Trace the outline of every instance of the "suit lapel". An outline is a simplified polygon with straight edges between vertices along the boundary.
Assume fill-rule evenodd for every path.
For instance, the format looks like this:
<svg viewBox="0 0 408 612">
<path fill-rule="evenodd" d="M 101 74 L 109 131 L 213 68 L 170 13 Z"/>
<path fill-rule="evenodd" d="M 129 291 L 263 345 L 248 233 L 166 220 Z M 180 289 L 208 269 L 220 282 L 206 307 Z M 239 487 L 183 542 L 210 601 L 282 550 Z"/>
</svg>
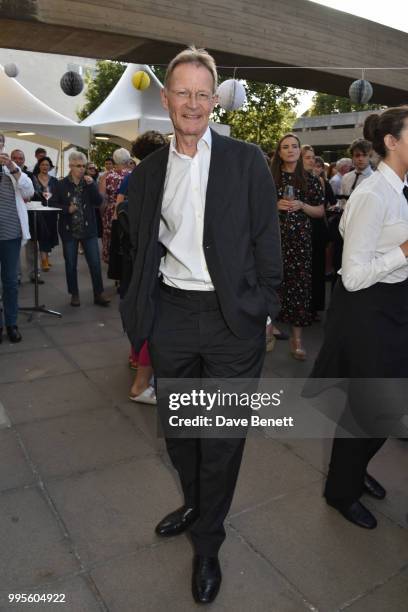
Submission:
<svg viewBox="0 0 408 612">
<path fill-rule="evenodd" d="M 212 140 L 211 155 L 205 205 L 204 226 L 204 242 L 210 240 L 209 231 L 214 221 L 222 212 L 223 207 L 226 201 L 225 184 L 225 178 L 228 174 L 228 151 L 224 139 L 211 129 Z"/>
<path fill-rule="evenodd" d="M 147 206 L 146 214 L 148 219 L 147 226 L 157 237 L 158 235 L 161 209 L 165 182 L 169 150 L 169 146 L 168 145 L 159 151 L 157 155 L 156 164 L 150 168 L 148 186 L 147 184 L 148 193 L 144 200 Z"/>
</svg>

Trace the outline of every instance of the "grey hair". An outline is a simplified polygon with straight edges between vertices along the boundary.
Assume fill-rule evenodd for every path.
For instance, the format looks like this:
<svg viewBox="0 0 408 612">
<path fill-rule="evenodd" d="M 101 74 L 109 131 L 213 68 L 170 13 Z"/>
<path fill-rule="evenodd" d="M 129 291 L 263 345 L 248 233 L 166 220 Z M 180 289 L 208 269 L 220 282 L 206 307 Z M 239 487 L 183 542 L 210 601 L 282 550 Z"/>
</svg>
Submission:
<svg viewBox="0 0 408 612">
<path fill-rule="evenodd" d="M 84 153 L 78 151 L 75 151 L 71 152 L 68 159 L 69 159 L 69 164 L 73 163 L 72 162 L 80 160 L 81 161 L 85 163 L 87 163 L 87 158 Z"/>
<path fill-rule="evenodd" d="M 336 163 L 336 169 L 339 170 L 346 166 L 352 166 L 352 160 L 349 158 L 340 158 Z"/>
<path fill-rule="evenodd" d="M 119 148 L 114 151 L 113 156 L 114 162 L 119 165 L 126 164 L 130 159 L 130 154 L 128 150 L 124 148 Z"/>
<path fill-rule="evenodd" d="M 191 63 L 204 66 L 210 73 L 213 79 L 213 94 L 216 93 L 218 82 L 218 77 L 216 65 L 214 58 L 204 49 L 197 49 L 195 46 L 191 46 L 182 51 L 171 60 L 167 69 L 164 81 L 164 86 L 167 88 L 172 74 L 177 66 L 181 64 Z"/>
</svg>

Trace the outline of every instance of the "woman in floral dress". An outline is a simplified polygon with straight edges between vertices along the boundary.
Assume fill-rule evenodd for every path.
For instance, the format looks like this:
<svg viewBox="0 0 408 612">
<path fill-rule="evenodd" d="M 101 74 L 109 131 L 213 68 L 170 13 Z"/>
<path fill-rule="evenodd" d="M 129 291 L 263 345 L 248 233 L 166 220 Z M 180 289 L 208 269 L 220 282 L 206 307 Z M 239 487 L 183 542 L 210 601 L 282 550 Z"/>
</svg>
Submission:
<svg viewBox="0 0 408 612">
<path fill-rule="evenodd" d="M 306 352 L 302 344 L 302 329 L 312 323 L 312 229 L 310 219 L 324 217 L 324 196 L 318 179 L 304 171 L 301 156 L 301 145 L 296 135 L 290 133 L 281 137 L 271 164 L 271 168 L 278 194 L 278 206 L 280 222 L 284 278 L 280 289 L 281 307 L 279 321 L 292 325 L 292 335 L 290 339 L 290 352 L 295 359 L 302 360 L 306 359 Z"/>
<path fill-rule="evenodd" d="M 130 171 L 128 163 L 131 158 L 129 153 L 126 149 L 122 148 L 116 150 L 113 155 L 115 165 L 114 169 L 103 175 L 99 182 L 99 190 L 104 198 L 104 204 L 102 214 L 103 235 L 102 236 L 102 258 L 105 263 L 109 263 L 109 254 L 110 246 L 112 221 L 114 217 L 116 205 L 116 201 L 120 186 L 123 179 Z"/>
</svg>

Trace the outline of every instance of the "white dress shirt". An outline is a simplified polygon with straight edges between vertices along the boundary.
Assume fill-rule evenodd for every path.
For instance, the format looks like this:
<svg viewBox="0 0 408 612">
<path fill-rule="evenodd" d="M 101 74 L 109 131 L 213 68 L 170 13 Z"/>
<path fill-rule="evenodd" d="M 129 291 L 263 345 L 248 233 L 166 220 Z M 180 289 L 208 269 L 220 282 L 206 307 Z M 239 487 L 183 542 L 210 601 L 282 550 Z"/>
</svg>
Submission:
<svg viewBox="0 0 408 612">
<path fill-rule="evenodd" d="M 175 135 L 171 141 L 163 196 L 159 234 L 159 241 L 166 247 L 167 253 L 161 260 L 160 269 L 165 284 L 185 290 L 215 291 L 206 264 L 203 247 L 203 239 L 205 203 L 211 155 L 212 133 L 208 127 L 206 132 L 198 142 L 196 155 L 192 158 L 177 151 Z"/>
<path fill-rule="evenodd" d="M 341 189 L 341 184 L 343 176 L 339 173 L 338 173 L 332 177 L 329 181 L 333 191 L 334 195 L 337 196 L 340 194 L 342 194 Z"/>
<path fill-rule="evenodd" d="M 360 174 L 355 185 L 354 184 L 355 179 L 358 172 L 357 170 L 353 170 L 347 173 L 342 177 L 341 184 L 341 195 L 350 195 L 352 190 L 353 184 L 354 186 L 353 191 L 360 186 L 363 181 L 373 174 L 372 166 L 367 166 Z"/>
<path fill-rule="evenodd" d="M 408 239 L 408 203 L 403 193 L 404 183 L 394 171 L 384 162 L 380 162 L 377 170 L 354 191 L 347 203 L 338 228 L 344 239 L 344 243 L 341 274 L 343 283 L 347 290 L 354 291 L 367 288 L 378 282 L 393 283 L 404 281 L 408 276 L 408 264 L 400 245 Z"/>
</svg>

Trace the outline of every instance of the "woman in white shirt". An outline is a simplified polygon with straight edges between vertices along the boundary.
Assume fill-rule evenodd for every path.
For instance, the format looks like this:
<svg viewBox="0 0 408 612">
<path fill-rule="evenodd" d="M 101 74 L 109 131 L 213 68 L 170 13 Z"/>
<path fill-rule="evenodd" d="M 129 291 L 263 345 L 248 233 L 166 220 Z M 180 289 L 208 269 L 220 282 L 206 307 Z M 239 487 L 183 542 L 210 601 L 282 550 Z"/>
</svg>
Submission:
<svg viewBox="0 0 408 612">
<path fill-rule="evenodd" d="M 333 446 L 325 494 L 327 503 L 335 508 L 348 520 L 361 527 L 371 529 L 377 526 L 377 520 L 358 499 L 366 492 L 377 499 L 383 499 L 387 492 L 367 471 L 367 465 L 389 435 L 407 436 L 403 425 L 407 392 L 405 388 L 408 375 L 408 187 L 405 182 L 408 169 L 408 106 L 388 109 L 381 114 L 367 117 L 364 127 L 364 137 L 371 141 L 374 149 L 382 159 L 377 170 L 351 195 L 340 223 L 340 231 L 344 239 L 341 280 L 337 283 L 327 317 L 324 342 L 312 372 L 311 378 L 348 378 L 347 408 L 340 421 Z"/>
</svg>

